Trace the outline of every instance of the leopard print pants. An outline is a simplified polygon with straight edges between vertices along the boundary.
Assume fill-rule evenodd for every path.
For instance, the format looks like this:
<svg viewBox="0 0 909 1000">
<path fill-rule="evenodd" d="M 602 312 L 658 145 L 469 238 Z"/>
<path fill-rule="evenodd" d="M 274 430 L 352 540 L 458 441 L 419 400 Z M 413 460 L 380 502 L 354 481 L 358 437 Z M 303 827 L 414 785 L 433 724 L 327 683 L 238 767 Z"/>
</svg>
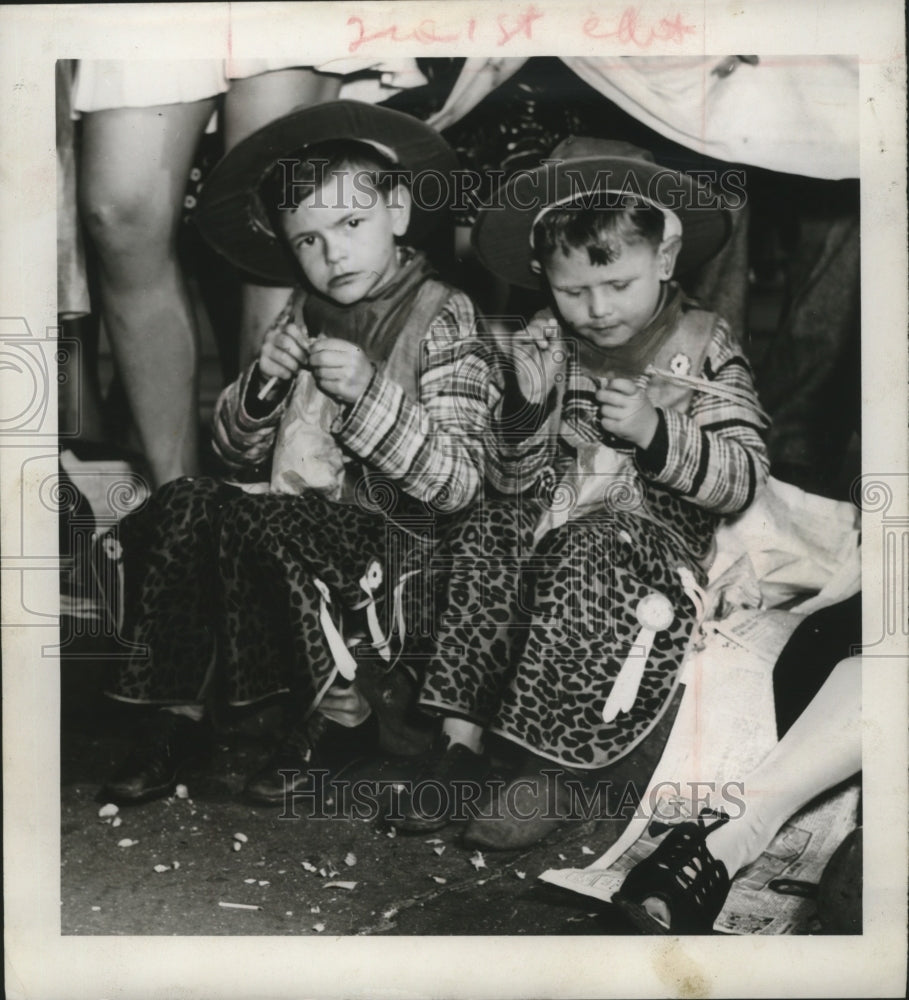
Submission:
<svg viewBox="0 0 909 1000">
<path fill-rule="evenodd" d="M 659 524 L 628 512 L 578 519 L 548 533 L 535 548 L 532 533 L 540 511 L 532 504 L 489 502 L 477 507 L 438 548 L 432 562 L 448 570 L 435 577 L 443 591 L 435 655 L 427 666 L 420 702 L 425 709 L 465 717 L 543 757 L 574 768 L 603 768 L 628 753 L 652 731 L 671 701 L 696 618 L 694 603 L 683 588 L 678 566 L 701 574 L 677 540 Z M 601 716 L 607 696 L 641 629 L 636 612 L 640 599 L 657 591 L 670 601 L 674 618 L 669 627 L 657 632 L 634 706 L 607 725 Z"/>
<path fill-rule="evenodd" d="M 341 609 L 354 607 L 367 597 L 359 583 L 370 563 L 377 562 L 389 572 L 404 573 L 426 546 L 414 533 L 381 513 L 358 506 L 334 504 L 315 492 L 298 495 L 250 494 L 208 478 L 177 480 L 157 490 L 146 507 L 126 518 L 117 529 L 124 559 L 124 607 L 123 638 L 136 645 L 108 694 L 122 701 L 162 704 L 197 703 L 212 692 L 232 706 L 250 704 L 278 693 L 289 692 L 303 713 L 310 711 L 335 674 L 335 664 L 320 622 L 320 594 L 313 580 L 317 577 L 328 589 L 335 622 Z"/>
</svg>

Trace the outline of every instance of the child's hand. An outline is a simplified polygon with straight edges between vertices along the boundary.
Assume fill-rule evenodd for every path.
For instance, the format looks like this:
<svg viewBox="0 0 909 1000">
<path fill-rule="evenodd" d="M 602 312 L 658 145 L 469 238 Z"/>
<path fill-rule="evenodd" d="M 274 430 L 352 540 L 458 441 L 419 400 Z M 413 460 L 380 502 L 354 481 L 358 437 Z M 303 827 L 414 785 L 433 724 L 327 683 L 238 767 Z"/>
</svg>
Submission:
<svg viewBox="0 0 909 1000">
<path fill-rule="evenodd" d="M 517 377 L 518 387 L 524 399 L 533 404 L 541 403 L 563 371 L 567 357 L 567 350 L 557 322 L 550 317 L 538 315 L 531 320 L 523 333 L 490 327 L 501 351 L 511 360 Z"/>
<path fill-rule="evenodd" d="M 627 378 L 601 379 L 596 397 L 600 405 L 600 424 L 607 432 L 632 443 L 643 449 L 647 448 L 653 439 L 659 420 L 657 412 L 641 386 Z"/>
<path fill-rule="evenodd" d="M 311 339 L 293 322 L 286 325 L 275 325 L 266 332 L 259 355 L 258 362 L 260 374 L 266 380 L 277 378 L 283 380 L 291 380 L 307 360 Z"/>
<path fill-rule="evenodd" d="M 365 391 L 376 368 L 360 348 L 350 342 L 335 338 L 320 338 L 314 342 L 309 355 L 309 365 L 318 386 L 325 393 L 338 401 L 350 404 L 357 402 Z"/>
</svg>

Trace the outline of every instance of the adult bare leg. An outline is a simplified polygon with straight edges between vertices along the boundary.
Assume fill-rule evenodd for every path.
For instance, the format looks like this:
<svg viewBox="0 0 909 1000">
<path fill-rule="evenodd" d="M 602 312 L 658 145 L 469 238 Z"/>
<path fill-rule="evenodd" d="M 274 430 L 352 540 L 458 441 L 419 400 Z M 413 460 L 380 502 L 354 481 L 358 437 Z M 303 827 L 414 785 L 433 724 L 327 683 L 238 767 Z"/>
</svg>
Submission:
<svg viewBox="0 0 909 1000">
<path fill-rule="evenodd" d="M 342 77 L 318 73 L 306 68 L 292 68 L 233 80 L 226 98 L 225 115 L 225 145 L 228 150 L 257 129 L 299 106 L 316 104 L 335 99 L 340 91 Z M 262 335 L 286 303 L 291 289 L 244 283 L 243 288 L 239 360 L 241 372 L 258 353 Z"/>
<path fill-rule="evenodd" d="M 198 333 L 189 294 L 177 261 L 176 240 L 184 187 L 197 143 L 215 106 L 214 98 L 196 102 L 143 108 L 118 108 L 84 114 L 80 198 L 85 225 L 98 251 L 101 306 L 105 325 L 155 486 L 197 471 L 198 405 Z"/>
<path fill-rule="evenodd" d="M 839 663 L 807 707 L 765 759 L 744 781 L 743 800 L 746 808 L 740 818 L 717 827 L 707 835 L 705 843 L 712 856 L 725 865 L 730 878 L 760 856 L 786 821 L 814 798 L 861 770 L 861 657 L 851 657 Z M 666 926 L 670 926 L 669 908 L 661 898 L 650 897 L 643 904 L 650 914 Z"/>
</svg>

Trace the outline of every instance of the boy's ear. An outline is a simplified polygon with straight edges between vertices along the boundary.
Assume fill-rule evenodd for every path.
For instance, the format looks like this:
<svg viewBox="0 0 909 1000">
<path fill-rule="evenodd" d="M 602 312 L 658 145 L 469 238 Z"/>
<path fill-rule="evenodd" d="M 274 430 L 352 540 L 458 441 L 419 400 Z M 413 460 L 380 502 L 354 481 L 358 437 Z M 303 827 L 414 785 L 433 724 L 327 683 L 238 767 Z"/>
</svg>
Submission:
<svg viewBox="0 0 909 1000">
<path fill-rule="evenodd" d="M 677 258 L 681 248 L 681 238 L 677 236 L 673 236 L 661 243 L 658 249 L 659 275 L 660 279 L 664 281 L 669 280 L 673 275 Z"/>
<path fill-rule="evenodd" d="M 392 229 L 395 236 L 402 237 L 406 234 L 410 221 L 412 206 L 412 198 L 410 192 L 405 185 L 399 183 L 392 188 L 387 197 L 386 203 L 393 217 Z"/>
</svg>

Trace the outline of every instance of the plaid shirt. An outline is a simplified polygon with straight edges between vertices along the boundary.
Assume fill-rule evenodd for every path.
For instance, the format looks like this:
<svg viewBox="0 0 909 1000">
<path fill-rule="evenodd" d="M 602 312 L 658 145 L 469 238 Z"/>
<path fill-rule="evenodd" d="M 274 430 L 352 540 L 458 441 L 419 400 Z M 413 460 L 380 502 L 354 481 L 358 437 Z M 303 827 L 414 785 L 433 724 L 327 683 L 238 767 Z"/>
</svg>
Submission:
<svg viewBox="0 0 909 1000">
<path fill-rule="evenodd" d="M 490 359 L 475 335 L 475 312 L 467 295 L 453 289 L 423 341 L 418 381 L 418 400 L 409 399 L 399 385 L 377 372 L 359 400 L 338 418 L 331 431 L 337 442 L 369 471 L 393 481 L 403 492 L 442 511 L 455 511 L 470 504 L 483 483 L 485 454 L 493 405 L 498 397 L 490 371 Z M 241 377 L 222 392 L 215 409 L 213 437 L 215 450 L 227 465 L 237 471 L 259 468 L 270 460 L 278 428 L 290 395 L 289 390 L 277 404 L 258 403 L 250 385 L 255 386 L 255 362 Z M 297 377 L 312 377 L 304 371 Z"/>
<path fill-rule="evenodd" d="M 749 506 L 768 475 L 769 462 L 763 435 L 768 423 L 758 401 L 749 366 L 724 321 L 716 316 L 703 369 L 703 378 L 738 392 L 738 401 L 695 389 L 686 413 L 658 407 L 659 429 L 647 450 L 634 449 L 631 467 L 644 497 L 653 500 L 659 494 L 659 503 L 645 502 L 642 508 L 680 534 L 687 548 L 700 559 L 706 555 L 720 515 L 736 514 Z M 498 365 L 501 400 L 496 421 L 501 429 L 487 455 L 487 477 L 501 494 L 520 494 L 548 478 L 550 482 L 574 468 L 572 441 L 605 442 L 592 382 L 570 355 L 565 368 L 565 392 L 558 407 L 555 387 L 544 387 L 545 404 L 533 407 L 521 398 L 515 380 L 502 365 Z"/>
</svg>

